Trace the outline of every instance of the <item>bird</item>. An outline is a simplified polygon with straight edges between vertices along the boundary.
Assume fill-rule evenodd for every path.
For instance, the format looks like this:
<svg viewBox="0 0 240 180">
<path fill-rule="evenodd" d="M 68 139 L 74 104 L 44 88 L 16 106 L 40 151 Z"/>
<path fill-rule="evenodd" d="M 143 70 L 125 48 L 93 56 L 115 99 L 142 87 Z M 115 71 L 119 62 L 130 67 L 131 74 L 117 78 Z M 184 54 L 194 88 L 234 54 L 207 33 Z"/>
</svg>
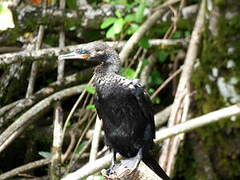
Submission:
<svg viewBox="0 0 240 180">
<path fill-rule="evenodd" d="M 149 152 L 152 148 L 154 144 L 153 140 L 155 137 L 155 129 L 153 107 L 150 98 L 142 86 L 137 79 L 127 79 L 119 74 L 121 63 L 118 53 L 104 41 L 94 41 L 93 42 L 82 44 L 81 47 L 72 52 L 58 56 L 58 60 L 65 60 L 70 59 L 81 60 L 85 62 L 92 62 L 96 65 L 93 78 L 94 80 L 93 84 L 96 89 L 96 93 L 94 99 L 94 103 L 99 117 L 103 122 L 103 128 L 105 136 L 105 143 L 113 152 L 113 156 L 112 165 L 109 172 L 113 169 L 116 162 L 116 153 L 118 153 L 127 159 L 124 162 L 127 167 L 140 162 L 141 160 L 149 167 L 160 177 L 164 180 L 171 180 L 160 166 L 156 160 L 151 156 Z"/>
</svg>

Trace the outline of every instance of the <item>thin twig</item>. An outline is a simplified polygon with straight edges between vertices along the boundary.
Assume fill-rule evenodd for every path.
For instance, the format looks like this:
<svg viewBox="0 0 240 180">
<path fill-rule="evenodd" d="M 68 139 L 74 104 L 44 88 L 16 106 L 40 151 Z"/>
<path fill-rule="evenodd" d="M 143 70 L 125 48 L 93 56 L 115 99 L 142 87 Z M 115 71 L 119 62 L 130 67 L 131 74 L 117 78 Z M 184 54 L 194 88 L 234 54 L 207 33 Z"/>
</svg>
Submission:
<svg viewBox="0 0 240 180">
<path fill-rule="evenodd" d="M 98 115 L 96 119 L 95 127 L 93 135 L 93 139 L 92 141 L 90 153 L 89 162 L 92 162 L 96 160 L 97 156 L 98 148 L 101 135 L 102 123 L 103 122 L 99 119 Z"/>
<path fill-rule="evenodd" d="M 182 70 L 182 65 L 180 68 L 165 80 L 158 88 L 151 96 L 150 98 L 153 99 L 158 95 L 156 94 L 159 94 L 161 90 L 165 87 L 166 87 L 167 84 L 179 74 Z"/>
<path fill-rule="evenodd" d="M 63 130 L 63 137 L 64 139 L 64 135 L 68 124 L 74 112 L 84 96 L 86 92 L 85 88 L 84 90 L 81 94 L 71 110 L 65 122 Z M 88 84 L 91 84 L 93 80 L 93 77 L 89 82 Z"/>
<path fill-rule="evenodd" d="M 90 126 L 94 120 L 96 116 L 96 113 L 94 113 L 94 114 L 86 126 L 81 135 L 79 138 L 79 139 L 75 147 L 73 155 L 75 153 L 81 142 L 83 138 L 87 132 L 89 130 Z M 73 156 L 72 157 L 70 161 L 69 165 L 67 169 L 68 169 L 67 171 L 72 167 L 80 156 L 78 153 L 77 158 Z"/>
</svg>

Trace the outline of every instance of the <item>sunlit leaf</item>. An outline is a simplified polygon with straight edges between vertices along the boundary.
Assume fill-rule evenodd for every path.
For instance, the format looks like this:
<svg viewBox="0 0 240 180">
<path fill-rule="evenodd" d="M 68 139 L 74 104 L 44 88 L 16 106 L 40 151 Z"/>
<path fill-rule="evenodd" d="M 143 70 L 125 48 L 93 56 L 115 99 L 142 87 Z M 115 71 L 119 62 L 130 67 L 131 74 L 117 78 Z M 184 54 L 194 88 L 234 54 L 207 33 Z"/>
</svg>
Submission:
<svg viewBox="0 0 240 180">
<path fill-rule="evenodd" d="M 144 15 L 144 10 L 146 6 L 146 4 L 142 2 L 142 4 L 141 2 L 137 10 L 136 15 L 136 22 L 140 23 L 141 22 L 142 22 Z"/>
<path fill-rule="evenodd" d="M 115 35 L 116 34 L 114 30 L 114 27 L 113 26 L 109 28 L 106 34 L 106 37 L 109 38 L 113 38 Z"/>
<path fill-rule="evenodd" d="M 37 153 L 39 154 L 39 155 L 47 159 L 48 158 L 52 158 L 53 155 L 49 152 L 41 151 Z"/>
<path fill-rule="evenodd" d="M 86 109 L 92 110 L 96 110 L 96 109 L 95 105 L 91 104 L 88 104 L 86 107 Z"/>
<path fill-rule="evenodd" d="M 122 16 L 120 12 L 120 11 L 117 10 L 115 13 L 115 15 L 119 18 L 123 17 Z"/>
<path fill-rule="evenodd" d="M 125 22 L 131 22 L 135 21 L 135 17 L 136 18 L 135 14 L 129 14 L 124 18 Z"/>
<path fill-rule="evenodd" d="M 113 24 L 116 20 L 117 19 L 113 17 L 109 17 L 111 18 L 108 18 L 105 20 L 104 21 L 101 25 L 101 29 L 104 29 L 108 27 Z"/>
<path fill-rule="evenodd" d="M 122 68 L 121 71 L 122 76 L 123 76 L 129 79 L 133 79 L 135 75 L 135 70 L 134 70 L 131 68 Z"/>
<path fill-rule="evenodd" d="M 85 89 L 89 94 L 95 94 L 96 92 L 95 88 L 89 85 L 82 85 L 81 87 Z"/>
<path fill-rule="evenodd" d="M 135 24 L 131 24 L 129 28 L 127 30 L 127 34 L 130 35 L 134 33 L 138 30 L 139 26 L 140 25 Z"/>
<path fill-rule="evenodd" d="M 124 20 L 121 18 L 119 19 L 117 19 L 114 23 L 113 27 L 115 34 L 117 34 L 121 32 L 124 24 Z"/>
<path fill-rule="evenodd" d="M 15 26 L 13 19 L 12 13 L 10 9 L 6 6 L 2 4 L 0 4 L 0 31 L 3 31 L 9 28 L 14 28 Z"/>
</svg>

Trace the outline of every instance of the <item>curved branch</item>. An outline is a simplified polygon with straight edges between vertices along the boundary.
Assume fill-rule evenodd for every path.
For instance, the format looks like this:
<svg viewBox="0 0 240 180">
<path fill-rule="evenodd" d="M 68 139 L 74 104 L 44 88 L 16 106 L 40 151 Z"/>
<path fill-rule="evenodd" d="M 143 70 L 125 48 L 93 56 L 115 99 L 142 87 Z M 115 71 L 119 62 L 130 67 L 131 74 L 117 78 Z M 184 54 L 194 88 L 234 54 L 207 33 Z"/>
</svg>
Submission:
<svg viewBox="0 0 240 180">
<path fill-rule="evenodd" d="M 30 124 L 32 120 L 37 119 L 39 115 L 45 111 L 47 109 L 51 107 L 52 103 L 58 100 L 61 100 L 74 95 L 78 94 L 82 92 L 82 85 L 78 85 L 78 86 L 73 87 L 63 90 L 52 95 L 47 98 L 46 98 L 35 105 L 22 115 L 4 131 L 0 136 L 0 152 L 1 152 L 16 138 L 17 138 L 20 133 L 17 133 L 19 129 L 23 126 L 26 127 Z M 25 129 L 26 128 L 22 129 L 21 130 L 21 131 Z M 8 140 L 11 139 L 10 141 Z"/>
</svg>

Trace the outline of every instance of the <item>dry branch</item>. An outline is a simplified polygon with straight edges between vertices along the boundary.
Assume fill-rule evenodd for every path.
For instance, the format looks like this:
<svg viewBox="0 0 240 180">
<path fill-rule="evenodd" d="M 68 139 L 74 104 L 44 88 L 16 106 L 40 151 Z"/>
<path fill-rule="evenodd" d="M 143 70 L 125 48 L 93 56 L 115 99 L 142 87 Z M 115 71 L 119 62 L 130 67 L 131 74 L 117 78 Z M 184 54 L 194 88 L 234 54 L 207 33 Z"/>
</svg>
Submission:
<svg viewBox="0 0 240 180">
<path fill-rule="evenodd" d="M 95 128 L 94 130 L 92 142 L 91 147 L 90 153 L 89 162 L 92 162 L 96 160 L 97 156 L 98 148 L 101 135 L 102 125 L 102 120 L 100 120 L 98 116 L 97 116 L 95 124 Z"/>
<path fill-rule="evenodd" d="M 92 71 L 92 69 L 87 69 L 85 70 L 66 77 L 65 77 L 61 84 L 57 82 L 57 81 L 50 84 L 49 86 L 42 89 L 38 91 L 34 94 L 28 98 L 25 98 L 17 101 L 5 106 L 4 107 L 0 109 L 0 117 L 1 123 L 0 127 L 1 127 L 5 124 L 11 119 L 19 113 L 27 109 L 41 100 L 46 97 L 56 92 L 57 91 L 61 90 L 70 86 L 76 85 L 82 83 L 89 78 Z"/>
<path fill-rule="evenodd" d="M 227 118 L 238 115 L 240 114 L 240 104 L 236 104 L 234 105 L 214 111 L 196 118 L 194 118 L 183 123 L 164 129 L 161 130 L 156 133 L 156 138 L 155 142 L 158 143 L 167 138 L 183 133 L 188 132 L 201 127 L 208 125 L 208 124 L 217 122 L 226 118 Z"/>
<path fill-rule="evenodd" d="M 0 180 L 8 179 L 9 178 L 17 175 L 23 172 L 36 168 L 46 165 L 50 163 L 51 159 L 44 159 L 40 160 L 26 164 L 22 166 L 18 167 L 7 172 L 0 175 Z"/>
<path fill-rule="evenodd" d="M 205 14 L 205 0 L 203 0 L 201 5 L 191 38 L 183 67 L 183 70 L 180 78 L 178 87 L 174 101 L 171 114 L 168 123 L 168 127 L 184 122 L 187 118 L 187 114 L 190 102 L 189 97 L 189 89 L 190 79 L 193 69 L 194 62 L 197 57 L 202 31 L 203 33 Z M 165 170 L 167 174 L 171 176 L 173 168 L 175 163 L 175 159 L 180 143 L 184 136 L 185 135 L 180 135 L 164 141 L 163 150 L 159 160 L 161 167 Z"/>
<path fill-rule="evenodd" d="M 57 180 L 61 178 L 61 168 L 62 160 L 61 158 L 62 154 L 63 134 L 63 111 L 60 99 L 59 101 L 56 102 L 56 105 L 54 109 L 55 113 L 53 125 L 54 125 L 53 138 L 52 153 L 53 155 L 50 167 L 50 179 L 53 180 Z M 58 69 L 57 80 L 60 85 L 63 82 L 64 78 L 64 70 L 65 62 L 64 60 L 62 61 L 58 61 Z M 65 37 L 64 28 L 62 24 L 61 29 L 59 35 L 59 47 L 62 48 L 65 46 Z M 59 8 L 62 12 L 62 15 L 65 8 L 65 0 L 60 0 L 59 3 Z"/>
<path fill-rule="evenodd" d="M 79 85 L 74 87 L 73 87 L 63 90 L 52 95 L 47 98 L 46 98 L 35 105 L 22 115 L 4 131 L 0 136 L 0 152 L 2 152 L 16 137 L 20 134 L 15 135 L 18 131 L 22 126 L 26 126 L 34 119 L 39 118 L 40 114 L 44 112 L 47 109 L 51 107 L 52 103 L 58 100 L 61 100 L 74 95 L 81 93 L 82 91 L 81 85 Z M 11 141 L 8 141 L 8 139 L 11 139 Z"/>
<path fill-rule="evenodd" d="M 19 62 L 24 62 L 35 61 L 41 58 L 51 57 L 58 56 L 63 52 L 72 51 L 78 48 L 80 48 L 83 46 L 80 44 L 78 45 L 73 45 L 62 48 L 56 47 L 58 48 L 51 48 L 38 50 L 30 51 L 27 50 L 15 53 L 9 53 L 0 55 L 0 68 L 3 68 L 4 66 Z M 158 39 L 152 39 L 154 40 L 149 40 L 150 47 L 151 46 L 157 46 L 162 44 L 168 46 L 179 45 L 186 46 L 188 41 L 189 40 L 183 39 L 164 39 L 166 40 Z M 126 41 L 114 42 L 109 41 L 111 42 L 107 42 L 110 46 L 115 47 L 118 49 L 122 48 L 126 43 Z"/>
</svg>

